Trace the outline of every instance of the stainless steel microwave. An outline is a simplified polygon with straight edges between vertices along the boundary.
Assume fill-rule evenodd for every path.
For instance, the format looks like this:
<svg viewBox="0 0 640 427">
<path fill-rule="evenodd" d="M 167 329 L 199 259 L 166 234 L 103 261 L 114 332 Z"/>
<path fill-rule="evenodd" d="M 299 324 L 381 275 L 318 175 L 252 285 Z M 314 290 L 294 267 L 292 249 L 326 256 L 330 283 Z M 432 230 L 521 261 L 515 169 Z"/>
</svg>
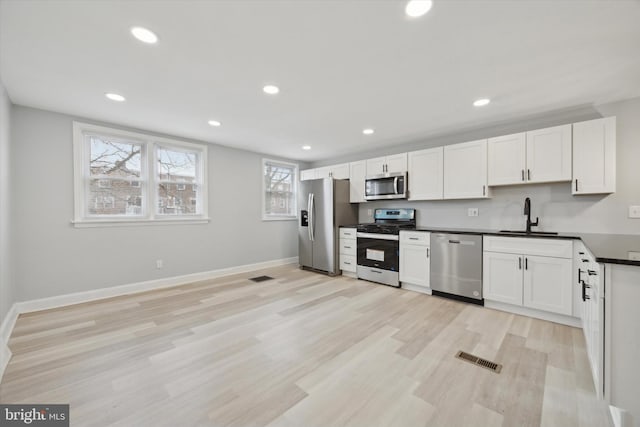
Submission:
<svg viewBox="0 0 640 427">
<path fill-rule="evenodd" d="M 368 176 L 365 180 L 365 200 L 401 199 L 407 198 L 407 172 L 401 172 L 399 173 L 388 173 L 377 175 Z"/>
</svg>

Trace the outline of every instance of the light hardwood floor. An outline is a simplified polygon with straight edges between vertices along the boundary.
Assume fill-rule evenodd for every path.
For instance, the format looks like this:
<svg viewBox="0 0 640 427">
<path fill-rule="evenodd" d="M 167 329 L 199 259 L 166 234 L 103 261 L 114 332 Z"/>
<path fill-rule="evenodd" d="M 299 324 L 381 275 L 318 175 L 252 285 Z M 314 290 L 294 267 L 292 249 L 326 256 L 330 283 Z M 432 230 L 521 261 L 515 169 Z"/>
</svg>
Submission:
<svg viewBox="0 0 640 427">
<path fill-rule="evenodd" d="M 286 266 L 209 281 L 19 316 L 9 344 L 13 354 L 0 386 L 0 400 L 4 403 L 70 403 L 72 426 L 279 426 L 288 427 L 343 426 L 610 426 L 607 408 L 595 398 L 582 332 L 578 329 L 344 277 L 332 278 Z M 459 349 L 502 363 L 503 371 L 497 374 L 454 358 Z M 266 273 L 276 279 L 256 284 L 247 278 Z"/>
</svg>

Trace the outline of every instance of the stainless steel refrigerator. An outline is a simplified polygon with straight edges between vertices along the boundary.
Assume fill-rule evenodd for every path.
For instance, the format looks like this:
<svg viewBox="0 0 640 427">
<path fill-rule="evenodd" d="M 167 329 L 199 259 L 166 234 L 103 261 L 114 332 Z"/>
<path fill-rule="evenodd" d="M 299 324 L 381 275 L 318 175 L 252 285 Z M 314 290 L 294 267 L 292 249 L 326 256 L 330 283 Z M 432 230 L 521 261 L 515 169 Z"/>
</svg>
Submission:
<svg viewBox="0 0 640 427">
<path fill-rule="evenodd" d="M 299 204 L 300 209 L 299 224 L 299 264 L 303 268 L 319 271 L 334 275 L 339 273 L 339 258 L 338 235 L 340 226 L 357 224 L 358 218 L 358 205 L 349 203 L 349 180 L 335 180 L 331 178 L 300 181 Z"/>
</svg>

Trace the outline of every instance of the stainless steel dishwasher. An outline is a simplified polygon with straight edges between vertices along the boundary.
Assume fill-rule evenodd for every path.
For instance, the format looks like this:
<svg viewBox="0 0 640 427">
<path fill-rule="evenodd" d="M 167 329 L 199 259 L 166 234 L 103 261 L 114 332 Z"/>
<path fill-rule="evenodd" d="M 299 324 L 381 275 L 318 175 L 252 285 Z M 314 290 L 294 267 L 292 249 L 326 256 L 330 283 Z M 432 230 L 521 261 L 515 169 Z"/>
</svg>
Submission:
<svg viewBox="0 0 640 427">
<path fill-rule="evenodd" d="M 431 269 L 430 280 L 431 288 L 434 294 L 462 300 L 478 304 L 483 304 L 482 284 L 482 235 L 472 234 L 457 234 L 431 233 Z"/>
</svg>

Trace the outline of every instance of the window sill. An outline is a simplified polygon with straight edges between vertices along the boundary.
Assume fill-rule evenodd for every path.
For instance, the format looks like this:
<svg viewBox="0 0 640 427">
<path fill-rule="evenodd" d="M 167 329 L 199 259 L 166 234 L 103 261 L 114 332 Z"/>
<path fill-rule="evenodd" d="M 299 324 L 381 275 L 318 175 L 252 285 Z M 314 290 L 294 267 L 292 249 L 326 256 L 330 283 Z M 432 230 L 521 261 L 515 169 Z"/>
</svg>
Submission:
<svg viewBox="0 0 640 427">
<path fill-rule="evenodd" d="M 211 220 L 207 217 L 199 217 L 195 218 L 172 218 L 150 219 L 107 219 L 85 220 L 72 220 L 71 224 L 76 228 L 116 227 L 124 227 L 168 225 L 208 224 Z"/>
<path fill-rule="evenodd" d="M 263 216 L 262 219 L 264 221 L 295 221 L 299 218 L 291 216 L 293 217 L 286 216 L 288 217 L 281 216 L 283 217 L 271 216 Z"/>
</svg>

